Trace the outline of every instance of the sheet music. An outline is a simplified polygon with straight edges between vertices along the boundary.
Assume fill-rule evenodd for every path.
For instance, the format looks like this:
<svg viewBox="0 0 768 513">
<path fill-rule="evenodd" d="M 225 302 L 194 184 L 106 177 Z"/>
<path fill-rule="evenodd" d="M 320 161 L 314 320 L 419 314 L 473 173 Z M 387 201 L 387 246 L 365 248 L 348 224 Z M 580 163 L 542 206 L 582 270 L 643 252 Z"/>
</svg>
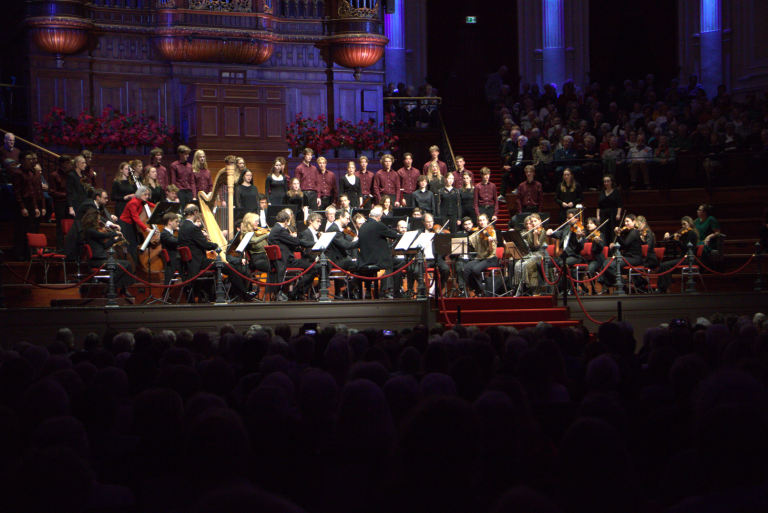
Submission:
<svg viewBox="0 0 768 513">
<path fill-rule="evenodd" d="M 433 246 L 432 242 L 434 238 L 435 234 L 430 232 L 423 232 L 414 243 L 414 247 L 424 249 L 424 257 L 429 260 L 430 259 L 434 259 Z"/>
<path fill-rule="evenodd" d="M 242 239 L 239 245 L 237 246 L 236 251 L 241 253 L 243 252 L 245 248 L 253 237 L 255 233 L 256 232 L 247 232 L 242 238 Z"/>
<path fill-rule="evenodd" d="M 398 241 L 394 249 L 397 251 L 404 251 L 408 250 L 419 233 L 417 230 L 405 232 L 402 236 Z"/>
<path fill-rule="evenodd" d="M 331 242 L 335 237 L 338 232 L 324 232 L 320 237 L 312 248 L 311 247 L 312 251 L 323 251 L 329 246 Z"/>
<path fill-rule="evenodd" d="M 156 226 L 155 228 L 153 224 L 153 228 L 150 231 L 148 235 L 145 239 L 140 248 L 140 251 L 145 251 L 151 241 L 153 237 L 157 232 Z"/>
</svg>

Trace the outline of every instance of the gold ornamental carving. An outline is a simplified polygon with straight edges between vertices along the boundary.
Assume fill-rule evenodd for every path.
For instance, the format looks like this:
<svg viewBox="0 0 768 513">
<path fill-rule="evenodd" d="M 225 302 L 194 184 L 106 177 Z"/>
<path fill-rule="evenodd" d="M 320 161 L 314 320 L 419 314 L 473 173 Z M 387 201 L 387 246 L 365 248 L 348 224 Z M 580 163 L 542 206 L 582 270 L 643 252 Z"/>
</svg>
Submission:
<svg viewBox="0 0 768 513">
<path fill-rule="evenodd" d="M 188 7 L 193 10 L 203 10 L 219 12 L 251 12 L 252 6 L 252 0 L 189 0 Z"/>
<path fill-rule="evenodd" d="M 273 14 L 274 10 L 272 4 L 272 0 L 262 0 L 263 10 L 264 14 Z"/>
<path fill-rule="evenodd" d="M 340 19 L 378 19 L 378 0 L 373 0 L 373 2 L 362 0 L 352 0 L 359 5 L 357 7 L 353 7 L 348 0 L 341 0 L 338 9 L 338 15 Z M 365 5 L 369 3 L 374 3 L 369 7 Z"/>
<path fill-rule="evenodd" d="M 172 9 L 176 8 L 176 1 L 174 0 L 157 0 L 156 3 L 156 8 L 159 9 Z"/>
</svg>

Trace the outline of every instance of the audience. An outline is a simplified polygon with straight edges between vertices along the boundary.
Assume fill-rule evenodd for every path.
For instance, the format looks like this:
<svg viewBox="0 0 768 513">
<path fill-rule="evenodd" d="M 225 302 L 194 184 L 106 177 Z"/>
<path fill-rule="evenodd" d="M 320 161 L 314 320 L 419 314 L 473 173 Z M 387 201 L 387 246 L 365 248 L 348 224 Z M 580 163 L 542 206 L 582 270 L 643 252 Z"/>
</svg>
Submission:
<svg viewBox="0 0 768 513">
<path fill-rule="evenodd" d="M 20 342 L 0 354 L 0 500 L 8 512 L 151 512 L 330 511 L 339 512 L 674 511 L 765 511 L 768 507 L 768 326 L 762 313 L 750 318 L 716 314 L 691 325 L 678 319 L 647 331 L 638 347 L 629 323 L 607 323 L 591 334 L 583 327 L 564 329 L 543 324 L 520 331 L 507 327 L 415 327 L 392 337 L 368 328 L 361 332 L 339 325 L 324 327 L 313 338 L 282 324 L 272 327 L 252 326 L 242 334 L 226 324 L 217 332 L 149 331 L 91 333 L 78 345 L 69 329 L 61 328 L 48 348 Z"/>
</svg>

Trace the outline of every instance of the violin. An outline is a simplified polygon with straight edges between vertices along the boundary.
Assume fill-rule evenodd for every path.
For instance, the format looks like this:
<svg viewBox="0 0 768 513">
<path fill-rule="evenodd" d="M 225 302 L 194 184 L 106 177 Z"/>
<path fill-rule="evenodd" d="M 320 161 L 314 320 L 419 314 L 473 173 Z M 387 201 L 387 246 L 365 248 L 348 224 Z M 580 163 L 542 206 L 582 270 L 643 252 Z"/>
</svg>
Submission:
<svg viewBox="0 0 768 513">
<path fill-rule="evenodd" d="M 349 228 L 344 228 L 343 231 L 343 233 L 349 236 L 354 238 L 358 236 L 356 233 Z"/>
<path fill-rule="evenodd" d="M 640 237 L 643 242 L 645 243 L 648 232 L 648 228 L 644 228 L 644 229 L 640 231 Z"/>
<path fill-rule="evenodd" d="M 601 233 L 599 230 L 596 230 L 586 237 L 589 242 L 602 242 Z"/>
<path fill-rule="evenodd" d="M 675 240 L 679 240 L 682 236 L 688 233 L 692 229 L 689 227 L 685 228 L 683 228 L 675 233 L 673 237 L 674 237 Z"/>
<path fill-rule="evenodd" d="M 489 225 L 486 230 L 485 230 L 479 234 L 479 238 L 481 238 L 486 241 L 487 241 L 492 238 L 495 239 L 496 237 L 495 231 L 493 227 Z"/>
<path fill-rule="evenodd" d="M 99 221 L 97 231 L 104 233 L 111 234 L 116 236 L 120 239 L 112 245 L 114 246 L 118 246 L 123 244 L 127 244 L 127 240 L 122 232 L 108 228 L 103 221 Z"/>
<path fill-rule="evenodd" d="M 446 234 L 450 233 L 450 228 L 446 226 L 444 229 L 442 225 L 436 224 L 432 228 L 431 232 L 436 234 L 443 233 L 441 234 Z"/>
<path fill-rule="evenodd" d="M 570 231 L 575 234 L 579 232 L 580 230 L 583 234 L 585 232 L 583 224 L 579 221 L 575 222 L 572 226 L 571 224 Z"/>
</svg>

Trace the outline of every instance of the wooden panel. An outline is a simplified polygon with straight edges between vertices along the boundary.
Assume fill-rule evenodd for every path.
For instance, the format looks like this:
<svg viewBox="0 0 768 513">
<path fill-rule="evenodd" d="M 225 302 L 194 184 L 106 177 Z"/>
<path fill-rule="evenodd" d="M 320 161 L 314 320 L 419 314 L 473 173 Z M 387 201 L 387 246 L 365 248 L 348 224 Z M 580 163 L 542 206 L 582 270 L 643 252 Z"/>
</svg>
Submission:
<svg viewBox="0 0 768 513">
<path fill-rule="evenodd" d="M 267 89 L 266 92 L 266 99 L 268 100 L 281 101 L 283 98 L 283 90 Z"/>
<path fill-rule="evenodd" d="M 381 101 L 379 98 L 378 92 L 373 90 L 361 90 L 362 96 L 362 106 L 361 110 L 364 112 L 376 112 Z"/>
<path fill-rule="evenodd" d="M 244 135 L 247 137 L 261 137 L 261 107 L 244 107 Z"/>
<path fill-rule="evenodd" d="M 225 106 L 223 114 L 224 116 L 224 135 L 238 137 L 240 136 L 240 108 L 237 106 Z"/>
<path fill-rule="evenodd" d="M 266 107 L 266 138 L 275 138 L 279 139 L 285 136 L 285 128 L 284 109 L 281 107 Z"/>
<path fill-rule="evenodd" d="M 189 136 L 194 138 L 197 134 L 197 127 L 196 108 L 193 106 L 188 109 L 188 119 L 187 117 L 188 124 Z"/>
<path fill-rule="evenodd" d="M 200 94 L 200 98 L 207 99 L 213 99 L 218 98 L 218 88 L 214 87 L 199 87 Z"/>
<path fill-rule="evenodd" d="M 99 113 L 110 105 L 124 113 L 125 111 L 126 96 L 123 83 L 112 83 L 106 82 L 101 84 L 97 85 L 97 92 L 96 97 Z"/>
<path fill-rule="evenodd" d="M 227 87 L 223 89 L 222 99 L 227 100 L 237 99 L 254 100 L 259 100 L 261 96 L 259 89 L 255 88 L 247 88 L 239 87 L 235 88 Z"/>
<path fill-rule="evenodd" d="M 68 114 L 74 117 L 78 116 L 86 106 L 86 98 L 85 91 L 86 85 L 84 80 L 80 78 L 69 78 L 61 80 L 63 87 L 63 104 L 62 108 L 66 110 Z"/>
<path fill-rule="evenodd" d="M 218 108 L 215 106 L 207 106 L 205 105 L 200 108 L 200 121 L 201 125 L 200 130 L 200 135 L 205 136 L 214 137 L 219 135 L 218 122 Z"/>
<path fill-rule="evenodd" d="M 163 94 L 164 84 L 159 84 L 154 86 L 152 85 L 140 86 L 137 104 L 135 107 L 137 111 L 144 111 L 146 116 L 162 117 L 164 95 Z"/>
<path fill-rule="evenodd" d="M 354 89 L 348 89 L 340 88 L 339 93 L 339 113 L 341 118 L 353 122 L 357 122 L 359 119 L 357 105 L 358 91 Z"/>
<path fill-rule="evenodd" d="M 321 94 L 313 92 L 307 93 L 300 91 L 298 92 L 301 96 L 300 101 L 301 111 L 304 117 L 314 118 L 320 115 L 325 110 L 321 104 Z"/>
</svg>

